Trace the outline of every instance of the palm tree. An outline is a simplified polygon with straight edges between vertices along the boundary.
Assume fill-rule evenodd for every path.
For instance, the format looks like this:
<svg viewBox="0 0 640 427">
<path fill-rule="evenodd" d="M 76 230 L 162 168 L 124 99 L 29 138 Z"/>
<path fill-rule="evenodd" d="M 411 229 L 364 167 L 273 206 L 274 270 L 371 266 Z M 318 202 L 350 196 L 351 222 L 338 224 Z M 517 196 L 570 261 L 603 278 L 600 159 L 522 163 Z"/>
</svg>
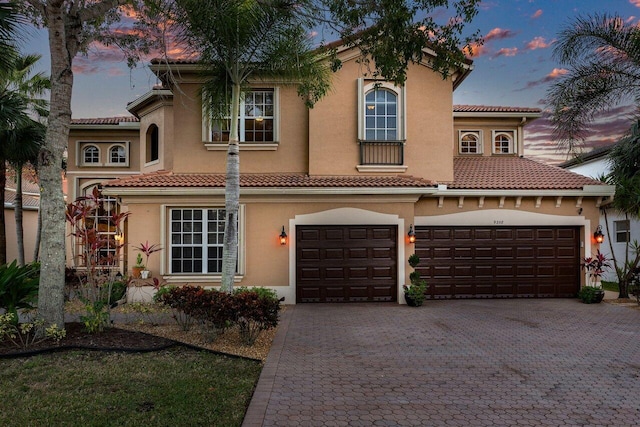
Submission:
<svg viewBox="0 0 640 427">
<path fill-rule="evenodd" d="M 18 13 L 17 7 L 15 2 L 4 2 L 0 4 L 0 52 L 3 52 L 0 56 L 0 72 L 10 69 L 12 62 L 17 55 L 17 52 L 14 40 L 20 24 L 23 23 L 23 18 Z"/>
<path fill-rule="evenodd" d="M 298 84 L 298 92 L 310 107 L 326 93 L 329 87 L 330 70 L 327 63 L 320 61 L 310 45 L 310 40 L 305 32 L 308 25 L 296 13 L 296 4 L 287 0 L 265 2 L 254 0 L 237 1 L 221 0 L 177 0 L 174 19 L 180 26 L 180 38 L 189 46 L 197 46 L 206 80 L 202 92 L 203 103 L 213 119 L 224 120 L 229 117 L 230 130 L 227 157 L 225 204 L 226 215 L 222 267 L 222 290 L 231 292 L 237 263 L 237 226 L 239 202 L 239 139 L 238 124 L 240 97 L 253 76 L 278 77 L 280 81 Z"/>
<path fill-rule="evenodd" d="M 16 193 L 14 210 L 16 225 L 16 232 L 18 259 L 18 265 L 25 265 L 24 245 L 22 191 L 22 177 L 24 166 L 28 163 L 35 166 L 37 162 L 37 157 L 44 140 L 46 132 L 46 126 L 34 120 L 30 120 L 27 124 L 10 132 L 0 139 L 6 143 L 7 158 L 8 162 L 14 168 L 16 183 Z"/>
<path fill-rule="evenodd" d="M 588 132 L 588 125 L 598 113 L 628 100 L 640 106 L 640 28 L 617 15 L 597 14 L 591 16 L 579 17 L 560 32 L 553 56 L 569 68 L 569 72 L 560 80 L 552 86 L 548 92 L 547 102 L 553 113 L 552 120 L 556 136 L 561 145 L 573 151 L 577 144 Z"/>
<path fill-rule="evenodd" d="M 4 111 L 7 120 L 0 127 L 0 186 L 0 201 L 4 206 L 4 192 L 6 184 L 6 161 L 24 163 L 24 151 L 31 151 L 20 145 L 25 143 L 24 135 L 33 136 L 36 126 L 29 116 L 29 112 L 42 117 L 47 115 L 47 101 L 40 98 L 49 87 L 49 80 L 40 73 L 33 74 L 33 69 L 40 58 L 39 54 L 14 57 L 11 68 L 0 74 L 0 116 Z M 6 239 L 4 209 L 0 213 L 0 264 L 6 263 Z M 26 141 L 30 144 L 34 141 Z"/>
</svg>

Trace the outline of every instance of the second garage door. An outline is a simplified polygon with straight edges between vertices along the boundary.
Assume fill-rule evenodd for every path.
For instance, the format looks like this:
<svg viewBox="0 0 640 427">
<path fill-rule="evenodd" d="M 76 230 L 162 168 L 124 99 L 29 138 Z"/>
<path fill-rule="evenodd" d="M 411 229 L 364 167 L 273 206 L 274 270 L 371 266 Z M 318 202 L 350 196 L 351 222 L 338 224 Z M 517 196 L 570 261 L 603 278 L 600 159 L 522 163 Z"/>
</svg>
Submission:
<svg viewBox="0 0 640 427">
<path fill-rule="evenodd" d="M 416 253 L 422 258 L 418 270 L 429 285 L 428 297 L 433 298 L 551 297 L 574 297 L 579 289 L 580 272 L 579 227 L 416 227 Z"/>
<path fill-rule="evenodd" d="M 296 231 L 296 302 L 348 302 L 371 301 L 397 301 L 397 226 L 340 226 L 319 226 L 297 226 Z"/>
</svg>

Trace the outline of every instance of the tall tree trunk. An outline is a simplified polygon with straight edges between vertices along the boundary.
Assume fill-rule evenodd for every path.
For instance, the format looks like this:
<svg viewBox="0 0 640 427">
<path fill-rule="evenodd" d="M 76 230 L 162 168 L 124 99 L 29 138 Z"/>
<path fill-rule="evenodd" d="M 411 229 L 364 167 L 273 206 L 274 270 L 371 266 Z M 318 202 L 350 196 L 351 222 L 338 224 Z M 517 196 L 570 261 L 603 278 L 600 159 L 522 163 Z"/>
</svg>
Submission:
<svg viewBox="0 0 640 427">
<path fill-rule="evenodd" d="M 0 265 L 6 264 L 6 236 L 5 213 L 5 199 L 6 177 L 6 161 L 4 157 L 0 153 L 0 164 L 2 167 L 2 172 L 0 175 L 0 199 L 3 208 L 0 213 Z"/>
<path fill-rule="evenodd" d="M 227 292 L 232 292 L 237 265 L 238 255 L 238 229 L 237 231 L 240 189 L 239 179 L 240 175 L 239 170 L 239 143 L 238 120 L 240 93 L 241 89 L 239 84 L 234 83 L 232 89 L 231 116 L 231 125 L 228 149 L 227 154 L 227 163 L 225 193 L 225 208 L 226 212 L 222 267 L 222 277 L 221 290 Z"/>
<path fill-rule="evenodd" d="M 67 142 L 71 119 L 71 100 L 73 80 L 72 60 L 77 52 L 77 34 L 73 33 L 74 27 L 65 25 L 64 1 L 49 1 L 46 6 L 46 19 L 48 26 L 51 57 L 51 108 L 45 142 L 39 154 L 39 172 L 41 191 L 42 237 L 41 258 L 41 272 L 38 309 L 40 315 L 47 324 L 64 325 L 65 220 L 65 206 L 62 189 L 62 167 L 63 153 Z"/>
<path fill-rule="evenodd" d="M 16 176 L 16 193 L 14 206 L 14 210 L 16 230 L 17 249 L 18 255 L 18 262 L 20 266 L 25 266 L 24 243 L 23 220 L 23 202 L 22 179 L 22 166 L 15 166 Z"/>
</svg>

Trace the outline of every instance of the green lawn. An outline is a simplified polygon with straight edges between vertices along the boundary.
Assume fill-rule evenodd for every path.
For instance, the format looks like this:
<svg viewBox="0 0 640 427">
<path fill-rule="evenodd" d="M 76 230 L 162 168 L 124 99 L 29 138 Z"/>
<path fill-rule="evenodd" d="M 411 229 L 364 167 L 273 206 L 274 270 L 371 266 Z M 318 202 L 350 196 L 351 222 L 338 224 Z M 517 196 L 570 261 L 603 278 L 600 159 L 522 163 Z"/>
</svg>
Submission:
<svg viewBox="0 0 640 427">
<path fill-rule="evenodd" d="M 619 290 L 618 283 L 616 282 L 602 281 L 602 286 L 604 290 L 619 292 Z"/>
<path fill-rule="evenodd" d="M 258 362 L 215 355 L 208 352 L 176 347 L 165 351 L 137 354 L 72 351 L 15 359 L 0 359 L 0 426 L 6 426 L 141 426 L 240 426 L 262 367 Z"/>
</svg>

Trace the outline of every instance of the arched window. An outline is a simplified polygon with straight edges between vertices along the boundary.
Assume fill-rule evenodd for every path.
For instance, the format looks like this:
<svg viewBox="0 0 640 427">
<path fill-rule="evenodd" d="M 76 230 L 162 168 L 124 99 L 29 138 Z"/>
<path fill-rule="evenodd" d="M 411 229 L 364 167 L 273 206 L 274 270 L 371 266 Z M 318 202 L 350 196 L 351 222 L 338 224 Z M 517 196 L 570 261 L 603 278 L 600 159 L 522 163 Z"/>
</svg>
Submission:
<svg viewBox="0 0 640 427">
<path fill-rule="evenodd" d="M 111 147 L 109 151 L 109 155 L 110 163 L 115 164 L 127 164 L 127 159 L 125 147 L 120 145 L 115 146 Z"/>
<path fill-rule="evenodd" d="M 494 131 L 493 140 L 493 152 L 496 154 L 510 154 L 514 152 L 514 131 Z"/>
<path fill-rule="evenodd" d="M 147 130 L 146 137 L 146 150 L 145 161 L 148 163 L 159 159 L 159 129 L 157 125 L 151 124 Z"/>
<path fill-rule="evenodd" d="M 382 88 L 376 88 L 366 93 L 364 110 L 365 120 L 365 139 L 369 141 L 381 141 L 398 140 L 398 98 L 397 94 L 390 90 Z"/>
<path fill-rule="evenodd" d="M 89 145 L 83 148 L 83 163 L 88 164 L 98 164 L 100 161 L 100 152 L 97 146 Z"/>
<path fill-rule="evenodd" d="M 478 154 L 482 153 L 481 147 L 481 143 L 480 132 L 476 131 L 460 131 L 459 142 L 460 146 L 459 150 L 461 154 Z"/>
</svg>

